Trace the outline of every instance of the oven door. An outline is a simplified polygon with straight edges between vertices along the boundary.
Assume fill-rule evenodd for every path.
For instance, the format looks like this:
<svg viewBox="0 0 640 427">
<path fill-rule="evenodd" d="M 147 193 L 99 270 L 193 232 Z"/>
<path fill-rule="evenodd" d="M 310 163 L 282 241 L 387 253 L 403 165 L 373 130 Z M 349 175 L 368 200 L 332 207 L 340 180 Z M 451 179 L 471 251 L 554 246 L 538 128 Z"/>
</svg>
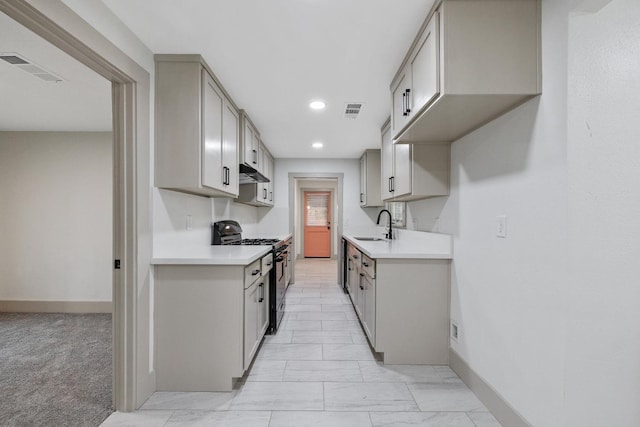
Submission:
<svg viewBox="0 0 640 427">
<path fill-rule="evenodd" d="M 276 255 L 276 265 L 275 263 L 276 271 L 276 302 L 278 309 L 284 297 L 286 289 L 286 256 L 282 252 Z"/>
</svg>

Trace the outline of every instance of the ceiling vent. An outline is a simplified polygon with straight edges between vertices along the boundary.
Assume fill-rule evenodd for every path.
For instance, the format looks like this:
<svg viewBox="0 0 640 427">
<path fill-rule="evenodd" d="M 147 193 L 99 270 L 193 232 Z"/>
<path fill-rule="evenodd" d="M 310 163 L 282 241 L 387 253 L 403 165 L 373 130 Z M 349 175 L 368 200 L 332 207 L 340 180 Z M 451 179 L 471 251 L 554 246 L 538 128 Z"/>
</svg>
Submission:
<svg viewBox="0 0 640 427">
<path fill-rule="evenodd" d="M 15 53 L 4 53 L 0 54 L 0 59 L 1 59 L 14 66 L 46 82 L 61 82 L 63 79 L 40 66 L 33 63 L 20 54 Z"/>
<path fill-rule="evenodd" d="M 347 103 L 345 109 L 345 118 L 354 119 L 356 119 L 358 116 L 362 107 L 362 103 Z"/>
</svg>

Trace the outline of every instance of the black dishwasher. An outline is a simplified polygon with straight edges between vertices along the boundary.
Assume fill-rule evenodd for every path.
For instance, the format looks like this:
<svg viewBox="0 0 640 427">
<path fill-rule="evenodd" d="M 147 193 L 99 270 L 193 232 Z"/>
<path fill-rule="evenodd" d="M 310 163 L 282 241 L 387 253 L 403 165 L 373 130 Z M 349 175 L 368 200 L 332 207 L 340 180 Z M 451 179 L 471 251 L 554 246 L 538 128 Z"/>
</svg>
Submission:
<svg viewBox="0 0 640 427">
<path fill-rule="evenodd" d="M 341 244 L 339 248 L 338 271 L 338 275 L 339 285 L 342 286 L 345 293 L 348 293 L 347 283 L 348 271 L 348 267 L 347 240 L 343 237 L 341 240 Z"/>
</svg>

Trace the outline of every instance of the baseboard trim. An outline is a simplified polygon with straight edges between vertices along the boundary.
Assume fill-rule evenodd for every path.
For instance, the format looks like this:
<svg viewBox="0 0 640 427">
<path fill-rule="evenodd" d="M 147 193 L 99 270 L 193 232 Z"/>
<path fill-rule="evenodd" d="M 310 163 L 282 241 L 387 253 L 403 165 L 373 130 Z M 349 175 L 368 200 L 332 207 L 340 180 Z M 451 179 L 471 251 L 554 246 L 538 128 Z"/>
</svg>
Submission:
<svg viewBox="0 0 640 427">
<path fill-rule="evenodd" d="M 35 312 L 58 313 L 112 313 L 113 309 L 113 304 L 109 301 L 34 301 L 12 300 L 0 300 L 0 312 Z"/>
<path fill-rule="evenodd" d="M 451 368 L 476 395 L 480 400 L 503 426 L 516 427 L 532 427 L 532 425 L 515 409 L 488 383 L 470 367 L 464 359 L 456 352 L 452 349 L 450 349 L 449 363 Z"/>
</svg>

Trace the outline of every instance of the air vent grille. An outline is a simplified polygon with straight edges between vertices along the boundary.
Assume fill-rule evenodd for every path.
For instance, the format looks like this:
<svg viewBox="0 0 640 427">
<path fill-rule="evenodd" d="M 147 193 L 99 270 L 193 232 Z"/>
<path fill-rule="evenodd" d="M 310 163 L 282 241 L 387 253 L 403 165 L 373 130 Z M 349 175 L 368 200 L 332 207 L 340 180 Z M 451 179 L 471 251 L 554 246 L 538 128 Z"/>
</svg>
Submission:
<svg viewBox="0 0 640 427">
<path fill-rule="evenodd" d="M 4 53 L 0 54 L 0 58 L 6 62 L 46 82 L 60 82 L 64 79 L 38 65 L 34 64 L 22 55 L 13 52 L 11 53 Z"/>
<path fill-rule="evenodd" d="M 347 103 L 345 107 L 345 115 L 344 113 L 345 118 L 356 119 L 360 112 L 363 104 L 361 103 Z"/>
</svg>

